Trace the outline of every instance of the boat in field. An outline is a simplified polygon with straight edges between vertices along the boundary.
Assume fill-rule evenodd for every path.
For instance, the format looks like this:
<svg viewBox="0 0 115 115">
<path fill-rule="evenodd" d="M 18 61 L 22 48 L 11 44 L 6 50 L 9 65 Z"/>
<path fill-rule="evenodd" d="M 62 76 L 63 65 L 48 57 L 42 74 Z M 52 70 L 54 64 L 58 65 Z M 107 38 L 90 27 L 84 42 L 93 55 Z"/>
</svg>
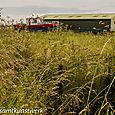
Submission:
<svg viewBox="0 0 115 115">
<path fill-rule="evenodd" d="M 36 18 L 32 17 L 30 18 L 26 18 L 26 23 L 23 23 L 22 21 L 19 23 L 14 24 L 15 31 L 16 30 L 22 30 L 26 29 L 30 31 L 46 31 L 59 30 L 59 23 L 55 21 L 56 22 L 53 22 L 43 21 L 43 19 L 39 17 L 34 17 Z"/>
</svg>

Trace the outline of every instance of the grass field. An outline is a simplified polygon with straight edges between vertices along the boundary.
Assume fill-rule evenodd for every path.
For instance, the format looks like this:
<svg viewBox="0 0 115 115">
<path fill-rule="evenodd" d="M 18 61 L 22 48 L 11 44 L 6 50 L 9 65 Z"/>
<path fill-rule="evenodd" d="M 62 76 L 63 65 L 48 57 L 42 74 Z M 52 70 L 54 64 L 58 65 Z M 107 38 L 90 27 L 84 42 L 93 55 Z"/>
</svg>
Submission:
<svg viewBox="0 0 115 115">
<path fill-rule="evenodd" d="M 114 115 L 115 103 L 115 55 L 115 35 L 109 33 L 96 35 L 89 33 L 74 33 L 70 31 L 66 32 L 35 32 L 37 33 L 21 31 L 20 33 L 16 31 L 8 29 L 6 30 L 0 29 L 0 92 L 0 108 L 15 108 L 19 109 L 24 108 L 40 108 L 44 109 L 47 114 L 58 115 L 67 114 L 74 115 Z"/>
</svg>

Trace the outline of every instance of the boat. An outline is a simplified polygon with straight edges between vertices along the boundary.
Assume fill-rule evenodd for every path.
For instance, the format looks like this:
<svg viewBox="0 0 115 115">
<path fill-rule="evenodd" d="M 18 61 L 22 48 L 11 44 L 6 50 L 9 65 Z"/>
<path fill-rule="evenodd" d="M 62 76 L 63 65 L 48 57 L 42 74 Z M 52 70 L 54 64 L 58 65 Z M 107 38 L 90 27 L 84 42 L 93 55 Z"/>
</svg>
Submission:
<svg viewBox="0 0 115 115">
<path fill-rule="evenodd" d="M 14 24 L 14 29 L 17 30 L 21 30 L 19 31 L 26 29 L 30 31 L 43 31 L 41 32 L 46 31 L 60 30 L 59 29 L 60 27 L 59 22 L 55 21 L 50 22 L 46 21 L 45 21 L 41 18 L 37 16 L 38 17 L 34 17 L 26 18 L 26 23 L 22 23 L 24 22 L 22 21 L 19 23 Z"/>
</svg>

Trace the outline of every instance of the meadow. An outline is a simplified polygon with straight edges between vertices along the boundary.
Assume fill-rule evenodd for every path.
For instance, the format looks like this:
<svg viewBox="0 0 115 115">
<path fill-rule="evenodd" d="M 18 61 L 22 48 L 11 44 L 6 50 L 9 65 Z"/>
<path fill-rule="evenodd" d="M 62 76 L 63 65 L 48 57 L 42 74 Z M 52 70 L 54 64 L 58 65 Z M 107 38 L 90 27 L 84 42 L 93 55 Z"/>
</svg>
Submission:
<svg viewBox="0 0 115 115">
<path fill-rule="evenodd" d="M 58 32 L 31 32 L 21 31 L 20 33 L 11 29 L 0 29 L 0 108 L 15 108 L 19 109 L 24 108 L 41 108 L 45 110 L 43 114 L 52 115 L 87 115 L 114 115 L 115 109 L 115 46 L 115 35 L 110 33 L 100 34 L 95 35 L 91 33 L 75 33 L 71 31 L 65 32 L 62 31 Z"/>
</svg>

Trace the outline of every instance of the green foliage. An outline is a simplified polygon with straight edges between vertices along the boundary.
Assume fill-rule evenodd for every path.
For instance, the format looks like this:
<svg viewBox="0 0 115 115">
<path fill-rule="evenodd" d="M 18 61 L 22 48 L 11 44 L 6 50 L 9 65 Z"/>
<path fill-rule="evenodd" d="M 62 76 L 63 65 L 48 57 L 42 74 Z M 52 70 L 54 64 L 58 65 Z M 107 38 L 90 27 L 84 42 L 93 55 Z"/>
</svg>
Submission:
<svg viewBox="0 0 115 115">
<path fill-rule="evenodd" d="M 70 31 L 66 32 L 46 32 L 48 33 L 40 32 L 30 32 L 23 31 L 19 33 L 10 29 L 4 30 L 1 29 L 0 32 L 0 90 L 0 108 L 19 108 L 17 109 L 26 108 L 34 108 L 38 107 L 40 108 L 47 109 L 47 113 L 55 115 L 60 114 L 70 113 L 72 112 L 79 115 L 88 114 L 98 114 L 102 115 L 109 114 L 113 114 L 114 107 L 115 95 L 114 89 L 115 87 L 114 82 L 115 76 L 115 38 L 113 34 L 94 35 L 90 33 L 74 33 Z"/>
</svg>

